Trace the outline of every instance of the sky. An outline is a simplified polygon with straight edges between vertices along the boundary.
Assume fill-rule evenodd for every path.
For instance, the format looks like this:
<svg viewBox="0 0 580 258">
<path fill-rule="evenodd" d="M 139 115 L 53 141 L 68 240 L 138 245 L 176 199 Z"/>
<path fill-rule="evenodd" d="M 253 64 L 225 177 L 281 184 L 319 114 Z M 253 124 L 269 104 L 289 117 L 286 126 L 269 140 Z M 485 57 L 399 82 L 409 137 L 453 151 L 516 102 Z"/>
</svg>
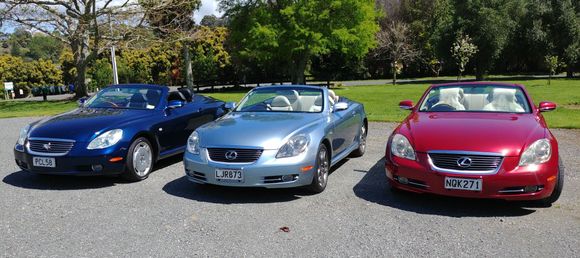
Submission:
<svg viewBox="0 0 580 258">
<path fill-rule="evenodd" d="M 213 14 L 217 16 L 221 16 L 221 12 L 218 11 L 218 4 L 217 0 L 202 0 L 202 3 L 200 9 L 196 12 L 194 13 L 194 17 L 196 24 L 199 24 L 204 16 Z M 0 27 L 0 32 L 10 33 L 14 31 L 14 27 L 11 24 L 7 23 Z"/>
<path fill-rule="evenodd" d="M 196 24 L 199 24 L 201 20 L 205 15 L 209 15 L 213 14 L 219 17 L 221 14 L 218 10 L 218 2 L 215 0 L 202 0 L 202 4 L 198 12 L 194 13 L 194 17 Z"/>
</svg>

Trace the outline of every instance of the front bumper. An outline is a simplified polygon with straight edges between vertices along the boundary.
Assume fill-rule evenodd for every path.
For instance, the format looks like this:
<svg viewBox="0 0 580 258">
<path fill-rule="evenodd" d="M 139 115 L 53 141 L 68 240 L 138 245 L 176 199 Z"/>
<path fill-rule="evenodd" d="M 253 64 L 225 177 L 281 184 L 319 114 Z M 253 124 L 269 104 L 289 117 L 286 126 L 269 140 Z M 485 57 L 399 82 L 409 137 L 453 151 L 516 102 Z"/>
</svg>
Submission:
<svg viewBox="0 0 580 258">
<path fill-rule="evenodd" d="M 546 198 L 551 195 L 557 181 L 558 167 L 558 161 L 557 156 L 542 165 L 518 167 L 519 157 L 504 157 L 503 163 L 496 174 L 488 175 L 478 175 L 447 173 L 432 170 L 428 162 L 428 155 L 425 153 L 417 153 L 417 161 L 404 159 L 396 157 L 391 157 L 387 154 L 385 165 L 386 175 L 393 187 L 413 192 L 424 193 L 430 193 L 448 196 L 474 198 L 485 198 L 511 200 L 537 200 Z M 482 187 L 481 191 L 458 190 L 454 189 L 446 189 L 444 185 L 445 177 L 476 179 L 482 179 Z M 538 187 L 538 190 L 526 192 L 525 186 Z M 406 177 L 404 183 L 400 182 L 400 177 Z"/>
<path fill-rule="evenodd" d="M 69 175 L 89 176 L 98 175 L 112 175 L 121 174 L 125 168 L 125 164 L 124 160 L 116 162 L 108 162 L 113 157 L 126 157 L 126 153 L 119 151 L 106 155 L 84 156 L 78 156 L 69 154 L 62 156 L 50 157 L 55 159 L 56 167 L 52 168 L 40 167 L 33 166 L 33 157 L 46 157 L 41 155 L 34 155 L 30 154 L 25 150 L 21 151 L 14 148 L 14 155 L 16 163 L 22 170 L 40 174 Z"/>
<path fill-rule="evenodd" d="M 295 157 L 276 159 L 277 150 L 264 150 L 259 159 L 253 163 L 233 163 L 217 162 L 210 160 L 206 149 L 202 148 L 199 155 L 195 155 L 189 152 L 184 153 L 184 160 L 185 174 L 189 180 L 196 183 L 240 187 L 290 188 L 303 186 L 311 184 L 315 170 L 315 155 L 309 155 L 308 151 Z M 217 169 L 230 169 L 241 170 L 243 174 L 243 180 L 230 180 L 216 179 L 215 173 Z M 302 168 L 313 166 L 310 169 L 303 171 Z"/>
</svg>

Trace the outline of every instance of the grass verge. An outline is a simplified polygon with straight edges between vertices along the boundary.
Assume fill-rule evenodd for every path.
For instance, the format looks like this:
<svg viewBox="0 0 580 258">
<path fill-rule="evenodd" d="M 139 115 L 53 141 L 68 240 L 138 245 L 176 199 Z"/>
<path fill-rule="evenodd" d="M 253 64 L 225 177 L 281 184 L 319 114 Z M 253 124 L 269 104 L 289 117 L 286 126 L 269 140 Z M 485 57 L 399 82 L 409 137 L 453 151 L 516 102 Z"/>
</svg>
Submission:
<svg viewBox="0 0 580 258">
<path fill-rule="evenodd" d="M 416 103 L 429 84 L 425 83 L 405 83 L 398 85 L 352 86 L 335 89 L 337 94 L 363 103 L 370 121 L 378 121 L 399 122 L 409 113 L 398 108 L 399 100 L 410 99 Z M 547 85 L 547 79 L 524 79 L 515 81 L 505 80 L 500 77 L 492 80 L 517 83 L 525 85 L 537 105 L 541 101 L 548 100 L 558 104 L 557 110 L 545 113 L 545 117 L 550 127 L 555 128 L 573 128 L 580 129 L 580 79 L 552 79 L 551 85 Z M 75 108 L 77 104 L 71 101 L 53 101 L 43 102 L 21 101 L 0 101 L 0 118 L 31 116 L 44 116 L 58 114 Z M 246 92 L 240 91 L 229 92 L 203 93 L 209 96 L 226 101 L 238 102 Z"/>
</svg>

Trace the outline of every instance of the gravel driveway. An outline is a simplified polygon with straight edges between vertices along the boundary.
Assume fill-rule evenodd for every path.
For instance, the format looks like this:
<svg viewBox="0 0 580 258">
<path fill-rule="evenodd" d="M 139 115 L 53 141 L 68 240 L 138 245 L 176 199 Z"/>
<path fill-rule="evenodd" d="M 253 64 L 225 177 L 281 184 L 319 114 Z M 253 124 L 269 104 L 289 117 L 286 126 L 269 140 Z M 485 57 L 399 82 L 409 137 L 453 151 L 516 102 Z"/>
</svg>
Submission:
<svg viewBox="0 0 580 258">
<path fill-rule="evenodd" d="M 387 190 L 382 159 L 386 139 L 394 125 L 387 123 L 371 123 L 367 152 L 364 157 L 345 161 L 337 166 L 329 178 L 329 185 L 323 194 L 311 195 L 299 189 L 282 190 L 240 189 L 193 185 L 184 178 L 183 166 L 179 157 L 164 161 L 146 181 L 135 183 L 127 183 L 117 178 L 40 176 L 20 171 L 14 163 L 12 150 L 19 128 L 36 119 L 32 118 L 0 119 L 0 178 L 0 257 L 34 256 L 116 256 L 210 256 L 214 257 L 237 256 L 314 256 L 318 257 L 339 256 L 491 256 L 578 257 L 580 253 L 580 189 L 579 178 L 580 130 L 553 130 L 560 143 L 560 150 L 566 166 L 566 182 L 561 199 L 551 208 L 522 207 L 501 201 L 458 199 L 412 194 L 393 194 Z M 285 233 L 280 227 L 288 227 Z"/>
</svg>

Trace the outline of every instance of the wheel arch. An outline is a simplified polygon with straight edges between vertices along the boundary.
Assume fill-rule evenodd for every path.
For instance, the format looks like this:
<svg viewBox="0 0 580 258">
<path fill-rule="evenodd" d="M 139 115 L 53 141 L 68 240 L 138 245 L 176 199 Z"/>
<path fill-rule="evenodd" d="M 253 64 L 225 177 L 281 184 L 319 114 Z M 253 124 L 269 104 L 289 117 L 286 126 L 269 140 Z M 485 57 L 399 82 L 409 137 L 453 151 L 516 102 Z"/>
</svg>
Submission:
<svg viewBox="0 0 580 258">
<path fill-rule="evenodd" d="M 150 132 L 146 131 L 141 131 L 137 133 L 136 133 L 131 140 L 130 144 L 131 144 L 137 139 L 141 137 L 145 138 L 153 145 L 151 146 L 153 149 L 154 159 L 152 159 L 156 162 L 158 160 L 159 154 L 159 144 L 156 137 Z"/>
</svg>

